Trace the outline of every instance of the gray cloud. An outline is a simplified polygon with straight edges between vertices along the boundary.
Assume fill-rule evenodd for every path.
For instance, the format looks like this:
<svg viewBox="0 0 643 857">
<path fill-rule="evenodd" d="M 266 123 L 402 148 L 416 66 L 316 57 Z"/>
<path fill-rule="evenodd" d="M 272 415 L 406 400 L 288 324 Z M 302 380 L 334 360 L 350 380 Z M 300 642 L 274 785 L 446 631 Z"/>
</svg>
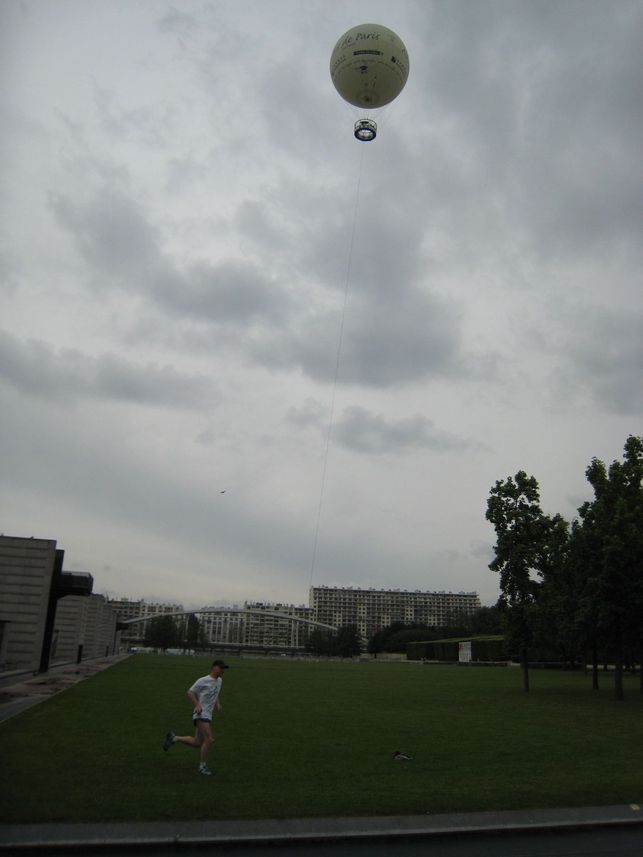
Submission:
<svg viewBox="0 0 643 857">
<path fill-rule="evenodd" d="M 479 444 L 461 438 L 437 428 L 432 420 L 421 414 L 399 419 L 388 418 L 381 414 L 376 414 L 360 406 L 351 406 L 344 409 L 340 417 L 333 422 L 332 435 L 335 442 L 347 449 L 371 455 L 398 454 L 424 449 L 442 452 L 475 448 L 481 448 Z M 314 427 L 326 434 L 328 427 L 328 420 L 325 408 L 313 400 L 307 400 L 303 407 L 290 409 L 287 415 L 288 422 L 299 427 Z"/>
<path fill-rule="evenodd" d="M 24 342 L 0 329 L 0 377 L 21 392 L 37 397 L 63 401 L 71 401 L 87 397 L 137 403 L 144 405 L 161 405 L 173 408 L 198 407 L 215 402 L 215 393 L 212 383 L 203 376 L 190 376 L 167 365 L 161 366 L 151 363 L 141 366 L 111 353 L 93 357 L 72 349 L 55 349 L 45 342 L 34 340 Z"/>
<path fill-rule="evenodd" d="M 348 23 L 339 5 L 291 2 L 112 4 L 69 0 L 64 4 L 30 4 L 28 23 L 17 4 L 0 4 L 7 39 L 2 62 L 11 83 L 0 99 L 1 212 L 9 255 L 0 260 L 0 290 L 3 439 L 8 436 L 3 499 L 16 529 L 64 533 L 70 563 L 81 560 L 132 570 L 122 584 L 133 597 L 154 590 L 179 598 L 185 582 L 176 565 L 202 569 L 193 589 L 211 586 L 212 557 L 234 569 L 217 576 L 217 596 L 284 597 L 305 592 L 318 496 L 320 440 L 329 428 L 328 385 L 334 383 L 340 334 L 338 407 L 332 434 L 340 456 L 325 485 L 316 581 L 410 586 L 497 589 L 497 576 L 489 574 L 484 499 L 496 477 L 523 468 L 540 476 L 553 510 L 584 491 L 583 470 L 593 454 L 612 461 L 636 425 L 641 396 L 640 294 L 643 121 L 640 1 L 407 0 L 392 12 L 384 0 L 373 0 L 368 8 L 407 40 L 412 72 L 404 92 L 379 119 L 378 140 L 366 146 L 352 139 L 353 114 L 334 91 L 328 73 L 329 53 Z M 494 449 L 483 454 L 475 439 L 489 437 Z M 274 593 L 262 583 L 272 573 Z"/>
<path fill-rule="evenodd" d="M 341 418 L 334 427 L 334 436 L 343 446 L 356 451 L 372 454 L 398 453 L 418 449 L 430 449 L 436 451 L 462 450 L 472 445 L 462 439 L 436 428 L 431 420 L 420 414 L 397 420 L 388 419 L 380 414 L 374 414 L 359 406 L 352 406 L 344 411 Z"/>
<path fill-rule="evenodd" d="M 607 308 L 602 311 L 578 312 L 568 330 L 569 338 L 561 350 L 562 365 L 567 378 L 567 386 L 581 387 L 589 390 L 601 407 L 618 414 L 630 415 L 643 414 L 643 314 L 634 308 L 630 313 L 618 312 Z"/>
<path fill-rule="evenodd" d="M 537 9 L 527 3 L 515 3 L 498 14 L 498 5 L 491 0 L 474 4 L 433 4 L 430 15 L 419 14 L 415 24 L 426 40 L 426 64 L 415 70 L 427 94 L 427 128 L 434 114 L 447 117 L 455 134 L 435 143 L 439 159 L 442 144 L 452 142 L 461 159 L 461 169 L 446 172 L 451 185 L 450 202 L 459 202 L 475 188 L 474 210 L 485 215 L 475 226 L 481 238 L 490 227 L 511 229 L 533 255 L 568 256 L 582 249 L 592 255 L 618 251 L 624 242 L 640 244 L 639 229 L 643 203 L 640 170 L 636 169 L 643 140 L 643 115 L 640 82 L 643 75 L 643 61 L 639 43 L 641 4 L 627 1 L 612 7 L 599 3 L 539 3 Z M 443 204 L 435 215 L 449 217 Z"/>
<path fill-rule="evenodd" d="M 161 238 L 158 230 L 151 226 L 144 215 L 141 206 L 123 194 L 104 188 L 102 193 L 96 194 L 86 203 L 80 203 L 63 194 L 51 193 L 49 197 L 50 206 L 61 224 L 71 233 L 83 258 L 93 268 L 95 276 L 104 282 L 134 291 L 146 291 L 150 275 L 163 266 L 164 261 L 159 248 Z"/>
<path fill-rule="evenodd" d="M 246 328 L 236 340 L 224 335 L 226 347 L 235 347 L 261 363 L 283 371 L 298 368 L 315 379 L 327 382 L 334 378 L 341 319 L 337 311 L 328 313 L 319 302 L 320 295 L 305 282 L 289 288 L 247 260 L 192 263 L 183 273 L 164 250 L 161 233 L 148 222 L 140 205 L 122 194 L 107 192 L 81 205 L 61 195 L 51 195 L 50 203 L 61 224 L 72 233 L 82 256 L 92 269 L 96 280 L 145 296 L 174 318 L 182 318 L 223 329 Z M 386 262 L 386 246 L 379 246 L 385 252 L 380 266 L 367 254 L 356 257 L 354 293 L 341 358 L 340 382 L 384 386 L 426 378 L 468 374 L 460 348 L 457 315 L 445 301 L 412 284 L 410 271 L 396 273 Z M 385 245 L 383 226 L 367 217 L 375 244 Z M 396 232 L 401 241 L 403 229 Z"/>
</svg>

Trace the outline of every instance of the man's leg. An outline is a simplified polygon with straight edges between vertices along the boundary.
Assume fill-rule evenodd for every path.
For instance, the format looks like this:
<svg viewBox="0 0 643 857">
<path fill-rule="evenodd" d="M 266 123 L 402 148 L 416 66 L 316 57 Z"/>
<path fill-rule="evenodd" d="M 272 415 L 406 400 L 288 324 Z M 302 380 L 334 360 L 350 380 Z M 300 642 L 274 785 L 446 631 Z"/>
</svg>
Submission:
<svg viewBox="0 0 643 857">
<path fill-rule="evenodd" d="M 208 721 L 200 720 L 196 722 L 198 738 L 200 741 L 200 767 L 206 766 L 207 757 L 211 745 L 213 741 L 213 737 L 210 722 Z"/>
<path fill-rule="evenodd" d="M 174 742 L 184 744 L 196 748 L 201 747 L 203 739 L 198 724 L 204 721 L 195 721 L 195 736 L 174 736 Z"/>
</svg>

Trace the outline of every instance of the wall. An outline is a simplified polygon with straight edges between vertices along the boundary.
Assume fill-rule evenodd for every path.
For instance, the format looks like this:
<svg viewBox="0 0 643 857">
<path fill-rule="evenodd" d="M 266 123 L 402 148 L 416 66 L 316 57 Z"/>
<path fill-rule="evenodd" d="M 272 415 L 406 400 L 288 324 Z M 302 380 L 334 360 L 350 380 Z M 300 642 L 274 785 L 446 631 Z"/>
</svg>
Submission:
<svg viewBox="0 0 643 857">
<path fill-rule="evenodd" d="M 47 611 L 56 554 L 56 540 L 0 536 L 0 671 L 25 670 L 38 671 L 40 663 Z"/>
</svg>

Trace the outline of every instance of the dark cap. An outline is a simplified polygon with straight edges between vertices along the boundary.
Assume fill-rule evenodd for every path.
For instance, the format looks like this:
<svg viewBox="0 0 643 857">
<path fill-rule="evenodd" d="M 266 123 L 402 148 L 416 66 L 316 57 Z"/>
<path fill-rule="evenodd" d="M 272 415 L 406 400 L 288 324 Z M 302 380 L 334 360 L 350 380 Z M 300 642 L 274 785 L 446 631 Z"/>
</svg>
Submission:
<svg viewBox="0 0 643 857">
<path fill-rule="evenodd" d="M 213 661 L 212 666 L 213 667 L 217 666 L 221 668 L 222 669 L 228 669 L 229 667 L 223 660 L 219 659 Z"/>
</svg>

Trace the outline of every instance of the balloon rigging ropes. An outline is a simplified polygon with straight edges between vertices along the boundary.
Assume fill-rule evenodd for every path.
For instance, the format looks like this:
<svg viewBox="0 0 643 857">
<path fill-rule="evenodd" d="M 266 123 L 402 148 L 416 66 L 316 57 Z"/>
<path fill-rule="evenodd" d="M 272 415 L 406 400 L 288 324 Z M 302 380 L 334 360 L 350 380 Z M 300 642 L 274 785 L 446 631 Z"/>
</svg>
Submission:
<svg viewBox="0 0 643 857">
<path fill-rule="evenodd" d="M 353 214 L 343 294 L 343 301 L 334 372 L 332 387 L 329 418 L 325 442 L 320 491 L 315 526 L 310 572 L 310 586 L 312 586 L 313 576 L 315 569 L 318 549 L 320 525 L 325 491 L 328 460 L 334 420 L 336 394 L 339 375 L 344 334 L 345 321 L 351 276 L 353 251 L 355 239 L 364 154 L 364 146 L 361 145 Z"/>
</svg>

